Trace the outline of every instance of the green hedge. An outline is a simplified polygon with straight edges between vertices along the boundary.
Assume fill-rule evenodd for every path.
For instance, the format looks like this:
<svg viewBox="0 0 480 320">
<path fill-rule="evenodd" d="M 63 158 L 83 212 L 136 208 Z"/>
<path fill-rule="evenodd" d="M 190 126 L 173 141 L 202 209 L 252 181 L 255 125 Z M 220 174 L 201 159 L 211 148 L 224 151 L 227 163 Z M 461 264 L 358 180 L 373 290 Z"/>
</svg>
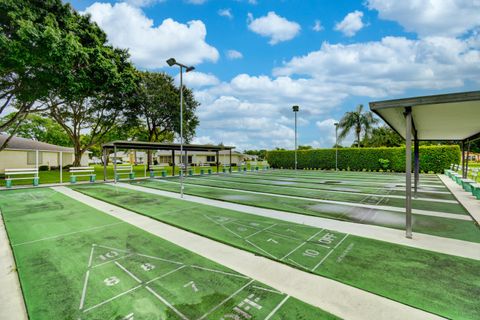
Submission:
<svg viewBox="0 0 480 320">
<path fill-rule="evenodd" d="M 388 148 L 384 147 L 382 148 L 338 148 L 338 168 L 348 170 L 358 171 L 365 170 L 377 171 L 382 169 L 378 159 L 386 159 L 390 160 L 389 169 L 398 172 L 405 172 L 405 147 Z M 440 173 L 452 163 L 459 163 L 460 157 L 460 148 L 456 145 L 450 145 L 446 146 L 424 146 L 420 147 L 420 170 L 424 172 L 433 172 Z M 313 149 L 297 151 L 298 163 L 298 169 L 335 169 L 335 149 Z M 269 151 L 267 154 L 267 159 L 270 165 L 274 168 L 294 168 L 294 151 Z"/>
</svg>

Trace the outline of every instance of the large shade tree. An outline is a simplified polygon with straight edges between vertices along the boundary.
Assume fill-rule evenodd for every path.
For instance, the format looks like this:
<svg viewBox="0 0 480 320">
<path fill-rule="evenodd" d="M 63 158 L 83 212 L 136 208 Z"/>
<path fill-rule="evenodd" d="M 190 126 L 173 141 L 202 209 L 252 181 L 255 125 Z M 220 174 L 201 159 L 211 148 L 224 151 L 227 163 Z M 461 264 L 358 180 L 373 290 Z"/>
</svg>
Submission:
<svg viewBox="0 0 480 320">
<path fill-rule="evenodd" d="M 362 132 L 366 138 L 371 131 L 374 124 L 375 124 L 379 121 L 374 118 L 372 113 L 369 111 L 364 111 L 361 103 L 354 111 L 350 111 L 345 113 L 345 114 L 339 122 L 339 126 L 340 132 L 338 138 L 342 140 L 353 130 L 356 138 L 355 143 L 357 144 L 357 148 L 361 146 L 361 140 Z"/>
<path fill-rule="evenodd" d="M 372 129 L 370 134 L 362 140 L 362 145 L 365 147 L 397 147 L 401 146 L 404 142 L 402 137 L 396 132 L 392 129 L 386 126 L 380 126 Z"/>
</svg>

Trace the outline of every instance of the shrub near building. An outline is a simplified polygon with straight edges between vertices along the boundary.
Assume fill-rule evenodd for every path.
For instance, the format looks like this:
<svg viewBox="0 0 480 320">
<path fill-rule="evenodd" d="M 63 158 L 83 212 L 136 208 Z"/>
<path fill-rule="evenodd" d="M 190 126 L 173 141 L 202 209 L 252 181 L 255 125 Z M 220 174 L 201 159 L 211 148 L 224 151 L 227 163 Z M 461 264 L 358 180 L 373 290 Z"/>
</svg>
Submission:
<svg viewBox="0 0 480 320">
<path fill-rule="evenodd" d="M 360 171 L 364 170 L 375 171 L 382 169 L 382 165 L 379 159 L 389 160 L 389 170 L 397 172 L 405 172 L 405 147 L 399 147 L 389 148 L 383 147 L 381 148 L 338 148 L 338 168 L 347 170 Z M 459 163 L 461 151 L 458 145 L 450 145 L 446 146 L 420 146 L 420 171 L 440 173 L 452 163 Z M 297 151 L 298 163 L 298 169 L 335 169 L 335 149 L 313 149 L 311 150 L 303 150 Z M 270 165 L 274 168 L 294 168 L 294 151 L 275 150 L 267 152 L 267 159 Z"/>
</svg>

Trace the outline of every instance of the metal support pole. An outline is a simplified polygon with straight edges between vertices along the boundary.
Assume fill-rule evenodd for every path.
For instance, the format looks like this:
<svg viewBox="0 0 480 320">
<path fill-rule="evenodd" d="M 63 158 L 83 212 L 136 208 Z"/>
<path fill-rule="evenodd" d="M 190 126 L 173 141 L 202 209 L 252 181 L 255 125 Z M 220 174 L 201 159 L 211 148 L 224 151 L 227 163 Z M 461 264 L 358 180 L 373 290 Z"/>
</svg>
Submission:
<svg viewBox="0 0 480 320">
<path fill-rule="evenodd" d="M 412 238 L 412 213 L 411 174 L 412 155 L 411 154 L 411 138 L 412 124 L 412 120 L 411 107 L 405 108 L 406 128 L 406 161 L 405 165 L 406 171 L 406 237 L 410 239 Z"/>
<path fill-rule="evenodd" d="M 414 195 L 415 199 L 417 197 L 417 193 L 419 180 L 419 141 L 418 141 L 416 133 L 415 132 L 414 143 Z"/>
<path fill-rule="evenodd" d="M 184 160 L 186 161 L 184 161 L 185 163 L 184 172 L 185 176 L 187 174 L 188 162 L 188 156 L 187 152 L 189 151 L 185 150 L 184 157 L 185 157 Z"/>
<path fill-rule="evenodd" d="M 175 152 L 176 151 L 172 150 L 172 176 L 175 176 Z"/>
<path fill-rule="evenodd" d="M 103 148 L 103 163 L 104 169 L 103 167 L 104 171 L 103 169 L 104 175 L 104 181 L 108 180 L 107 179 L 107 154 L 108 150 L 107 148 Z"/>
<path fill-rule="evenodd" d="M 182 157 L 183 153 L 183 68 L 184 67 L 180 66 L 180 158 Z M 181 198 L 183 198 L 183 194 L 184 184 L 183 186 L 184 180 L 184 174 L 180 174 L 180 192 Z M 181 171 L 185 168 L 181 167 Z"/>
<path fill-rule="evenodd" d="M 465 173 L 465 178 L 469 179 L 468 178 L 468 173 L 469 161 L 470 145 L 470 141 L 468 141 L 467 144 L 467 152 L 466 156 Z"/>
<path fill-rule="evenodd" d="M 63 183 L 63 153 L 61 150 L 60 153 L 59 165 L 60 173 L 60 183 Z"/>
<path fill-rule="evenodd" d="M 465 143 L 466 142 L 462 141 L 462 178 L 466 178 L 465 175 Z"/>
<path fill-rule="evenodd" d="M 117 181 L 117 149 L 115 144 L 114 146 L 114 183 L 118 182 Z"/>
<path fill-rule="evenodd" d="M 217 149 L 216 154 L 216 161 L 217 175 L 219 172 L 219 152 Z"/>
<path fill-rule="evenodd" d="M 229 172 L 232 172 L 232 152 L 230 148 L 229 153 Z"/>
<path fill-rule="evenodd" d="M 39 166 L 39 151 L 37 148 L 35 155 L 36 159 L 35 157 L 35 165 L 38 172 Z"/>
<path fill-rule="evenodd" d="M 336 123 L 335 124 L 335 137 L 336 135 L 335 144 L 335 171 L 338 171 L 338 125 L 340 124 Z"/>
<path fill-rule="evenodd" d="M 294 112 L 295 116 L 295 170 L 297 170 L 297 112 Z"/>
</svg>

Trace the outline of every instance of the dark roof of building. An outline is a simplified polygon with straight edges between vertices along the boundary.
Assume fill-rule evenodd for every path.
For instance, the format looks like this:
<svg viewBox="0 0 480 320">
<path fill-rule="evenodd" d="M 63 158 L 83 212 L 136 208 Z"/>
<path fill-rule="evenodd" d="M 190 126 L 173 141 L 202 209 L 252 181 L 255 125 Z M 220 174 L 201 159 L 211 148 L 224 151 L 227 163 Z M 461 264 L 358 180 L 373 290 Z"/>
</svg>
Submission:
<svg viewBox="0 0 480 320">
<path fill-rule="evenodd" d="M 59 146 L 51 144 L 29 139 L 13 136 L 9 141 L 5 149 L 28 150 L 53 151 L 60 152 L 58 151 L 69 152 L 74 152 L 73 148 Z M 9 135 L 4 134 L 0 134 L 0 147 L 8 139 Z"/>
<path fill-rule="evenodd" d="M 132 141 L 113 141 L 107 144 L 103 144 L 103 148 L 113 149 L 114 145 L 115 146 L 120 149 L 130 149 L 153 150 L 173 150 L 177 151 L 180 150 L 180 144 L 176 143 L 160 143 L 154 142 Z M 192 151 L 212 151 L 231 150 L 236 148 L 232 146 L 214 145 L 185 144 L 183 146 L 183 150 Z"/>
</svg>

